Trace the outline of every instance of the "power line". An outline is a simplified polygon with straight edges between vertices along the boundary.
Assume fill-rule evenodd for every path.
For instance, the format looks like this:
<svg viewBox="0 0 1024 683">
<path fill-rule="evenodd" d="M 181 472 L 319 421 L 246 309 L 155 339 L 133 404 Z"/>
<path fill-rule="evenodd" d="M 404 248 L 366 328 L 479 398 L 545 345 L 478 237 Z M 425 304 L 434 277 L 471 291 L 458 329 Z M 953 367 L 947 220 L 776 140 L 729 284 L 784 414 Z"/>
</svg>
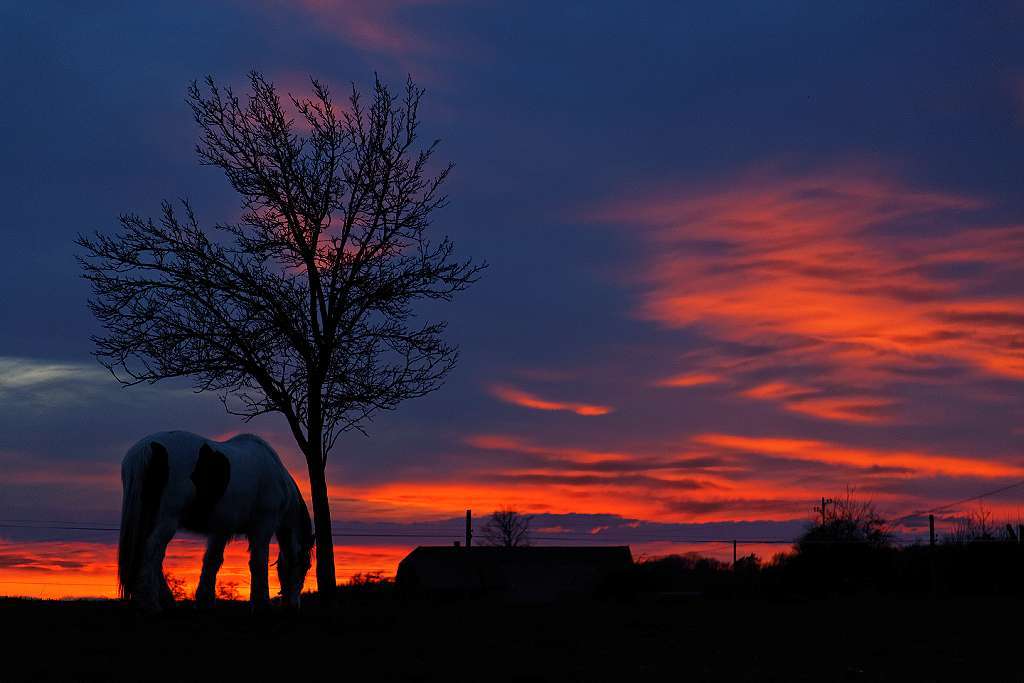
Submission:
<svg viewBox="0 0 1024 683">
<path fill-rule="evenodd" d="M 950 503 L 940 507 L 925 511 L 925 514 L 939 512 L 958 505 L 1001 493 L 1024 485 L 1024 479 L 1015 483 L 981 494 Z"/>
<path fill-rule="evenodd" d="M 647 531 L 627 535 L 573 534 L 543 536 L 535 535 L 530 538 L 539 541 L 585 542 L 590 541 L 619 542 L 666 542 L 700 544 L 738 543 L 749 544 L 780 544 L 793 543 L 795 539 L 775 538 L 733 538 L 729 539 L 707 538 L 684 538 L 670 534 L 662 535 L 655 531 Z M 56 520 L 0 519 L 0 528 L 13 528 L 31 530 L 118 532 L 120 527 L 104 525 L 100 523 L 90 524 Z M 431 529 L 420 532 L 372 532 L 332 531 L 332 537 L 343 538 L 400 538 L 423 539 L 457 539 L 463 536 L 464 530 L 449 530 Z M 889 525 L 896 525 L 912 517 L 944 511 L 962 504 L 975 501 L 1024 486 L 1024 479 L 1014 483 L 930 509 L 913 512 L 891 521 Z M 896 542 L 916 542 L 912 539 L 892 539 Z"/>
<path fill-rule="evenodd" d="M 930 509 L 917 511 L 907 514 L 892 521 L 888 524 L 894 525 L 916 516 L 931 514 L 947 510 L 960 505 L 978 500 L 1004 492 L 1024 485 L 1024 479 L 1014 483 L 979 494 Z"/>
<path fill-rule="evenodd" d="M 0 580 L 0 584 L 32 585 L 55 586 L 97 587 L 110 587 L 110 583 L 76 583 L 62 582 L 42 582 L 24 581 Z"/>
</svg>

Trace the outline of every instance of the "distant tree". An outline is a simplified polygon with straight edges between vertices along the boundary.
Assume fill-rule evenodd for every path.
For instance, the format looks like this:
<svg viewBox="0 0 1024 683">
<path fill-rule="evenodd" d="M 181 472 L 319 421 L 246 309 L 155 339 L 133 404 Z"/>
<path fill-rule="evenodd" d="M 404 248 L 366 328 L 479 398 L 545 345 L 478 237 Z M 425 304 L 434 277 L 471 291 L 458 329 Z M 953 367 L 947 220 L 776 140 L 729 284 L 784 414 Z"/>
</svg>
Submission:
<svg viewBox="0 0 1024 683">
<path fill-rule="evenodd" d="M 119 233 L 77 237 L 84 274 L 92 286 L 91 308 L 105 331 L 94 339 L 98 359 L 125 385 L 188 376 L 198 391 L 217 391 L 228 412 L 250 419 L 271 412 L 283 415 L 307 462 L 315 524 L 318 587 L 323 604 L 332 602 L 336 584 L 325 468 L 329 453 L 342 432 L 363 429 L 374 414 L 438 389 L 457 360 L 457 350 L 443 341 L 444 321 L 413 324 L 412 303 L 421 299 L 448 301 L 476 280 L 485 264 L 454 260 L 452 242 L 445 237 L 433 242 L 426 235 L 435 211 L 447 203 L 442 187 L 452 165 L 429 171 L 437 142 L 419 147 L 419 107 L 424 91 L 409 80 L 399 96 L 377 80 L 368 106 L 354 86 L 345 108 L 336 106 L 325 84 L 312 79 L 313 98 L 288 97 L 303 125 L 288 114 L 273 84 L 253 71 L 248 95 L 241 97 L 207 77 L 205 87 L 192 83 L 187 99 L 201 134 L 196 150 L 201 162 L 221 169 L 240 198 L 243 211 L 238 221 L 203 229 L 189 202 L 183 201 L 180 213 L 166 201 L 158 222 L 133 214 L 121 215 Z"/>
<path fill-rule="evenodd" d="M 530 525 L 532 517 L 523 515 L 511 508 L 503 508 L 492 513 L 484 526 L 482 531 L 485 542 L 489 545 L 503 547 L 517 547 L 530 545 Z"/>
<path fill-rule="evenodd" d="M 797 547 L 802 551 L 808 550 L 810 546 L 849 543 L 854 543 L 876 547 L 888 546 L 891 541 L 891 533 L 885 520 L 879 513 L 871 500 L 857 498 L 853 489 L 847 488 L 845 495 L 827 502 L 820 521 L 809 528 L 797 541 Z"/>
</svg>

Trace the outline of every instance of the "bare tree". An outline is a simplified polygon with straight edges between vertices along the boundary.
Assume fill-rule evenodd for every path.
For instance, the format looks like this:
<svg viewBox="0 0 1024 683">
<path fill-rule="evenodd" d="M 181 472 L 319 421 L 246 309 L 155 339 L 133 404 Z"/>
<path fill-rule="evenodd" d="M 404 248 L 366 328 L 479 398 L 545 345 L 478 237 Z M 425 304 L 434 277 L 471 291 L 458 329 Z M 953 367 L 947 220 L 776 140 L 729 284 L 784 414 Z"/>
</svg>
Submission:
<svg viewBox="0 0 1024 683">
<path fill-rule="evenodd" d="M 803 550 L 816 544 L 856 543 L 879 547 L 887 546 L 892 540 L 891 531 L 885 519 L 879 514 L 875 505 L 870 499 L 858 499 L 853 488 L 847 487 L 845 495 L 828 501 L 822 514 L 822 521 L 809 528 L 798 540 L 797 545 Z"/>
<path fill-rule="evenodd" d="M 952 529 L 944 538 L 944 542 L 948 544 L 964 544 L 997 540 L 1000 527 L 994 522 L 992 512 L 985 507 L 983 502 L 979 502 L 977 510 L 968 513 L 956 521 Z"/>
<path fill-rule="evenodd" d="M 484 526 L 482 532 L 486 543 L 491 546 L 510 547 L 528 546 L 530 542 L 530 532 L 529 527 L 533 517 L 521 515 L 518 511 L 511 508 L 503 508 L 493 512 Z"/>
<path fill-rule="evenodd" d="M 177 209 L 166 201 L 158 222 L 133 214 L 121 215 L 119 233 L 78 236 L 81 265 L 94 293 L 89 305 L 105 331 L 94 339 L 98 359 L 125 385 L 189 376 L 198 391 L 216 391 L 229 412 L 249 419 L 272 412 L 282 414 L 307 462 L 315 521 L 318 589 L 324 602 L 331 603 L 336 586 L 325 465 L 340 433 L 363 429 L 376 412 L 438 389 L 457 360 L 457 349 L 443 342 L 444 321 L 414 325 L 412 304 L 416 299 L 448 300 L 474 282 L 486 264 L 454 260 L 452 242 L 446 237 L 432 242 L 426 234 L 434 212 L 447 203 L 441 188 L 452 165 L 429 169 L 437 142 L 420 146 L 418 110 L 424 92 L 409 79 L 398 96 L 376 79 L 368 106 L 354 85 L 345 107 L 337 107 L 324 83 L 312 79 L 313 98 L 287 97 L 298 114 L 289 116 L 273 84 L 256 72 L 250 73 L 251 92 L 242 98 L 208 77 L 202 87 L 193 81 L 187 99 L 201 134 L 196 149 L 201 162 L 221 169 L 241 199 L 243 212 L 239 221 L 204 230 L 187 200 Z"/>
</svg>

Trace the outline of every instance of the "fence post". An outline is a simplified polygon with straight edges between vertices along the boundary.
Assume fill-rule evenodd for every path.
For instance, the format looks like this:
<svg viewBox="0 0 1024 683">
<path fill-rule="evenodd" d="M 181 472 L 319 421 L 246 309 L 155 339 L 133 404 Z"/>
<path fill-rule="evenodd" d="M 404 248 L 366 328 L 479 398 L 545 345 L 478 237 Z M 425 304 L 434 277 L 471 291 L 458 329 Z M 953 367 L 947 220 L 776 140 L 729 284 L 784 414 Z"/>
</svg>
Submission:
<svg viewBox="0 0 1024 683">
<path fill-rule="evenodd" d="M 929 535 L 930 545 L 933 546 L 935 545 L 935 533 L 934 518 L 934 514 L 929 514 Z"/>
<path fill-rule="evenodd" d="M 737 542 L 734 538 L 733 543 L 733 567 L 735 570 L 735 566 L 737 561 Z"/>
<path fill-rule="evenodd" d="M 471 547 L 473 531 L 472 533 L 472 514 L 471 509 L 466 509 L 465 536 L 465 545 L 467 548 Z"/>
</svg>

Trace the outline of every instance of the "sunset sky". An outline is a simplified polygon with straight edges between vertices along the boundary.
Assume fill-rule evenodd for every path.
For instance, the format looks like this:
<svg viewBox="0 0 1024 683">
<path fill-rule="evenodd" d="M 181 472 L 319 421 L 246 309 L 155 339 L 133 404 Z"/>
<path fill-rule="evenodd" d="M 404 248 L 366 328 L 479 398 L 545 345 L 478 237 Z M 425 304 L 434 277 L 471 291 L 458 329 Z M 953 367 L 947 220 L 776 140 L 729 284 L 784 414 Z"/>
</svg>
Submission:
<svg viewBox="0 0 1024 683">
<path fill-rule="evenodd" d="M 335 526 L 341 532 L 391 535 L 338 537 L 339 576 L 376 569 L 386 573 L 416 543 L 451 543 L 468 507 L 479 516 L 505 504 L 536 515 L 535 532 L 546 543 L 631 543 L 635 556 L 692 548 L 682 541 L 791 538 L 810 517 L 815 500 L 853 488 L 893 519 L 1024 480 L 1024 5 L 1019 2 L 965 3 L 675 2 L 494 2 L 483 0 L 210 0 L 203 2 L 0 3 L 0 207 L 0 594 L 112 595 L 120 496 L 119 463 L 127 447 L 149 432 L 180 428 L 215 437 L 253 430 L 271 441 L 308 494 L 304 464 L 282 420 L 267 417 L 246 425 L 225 414 L 215 395 L 194 395 L 185 382 L 122 390 L 90 356 L 95 331 L 72 242 L 78 232 L 116 229 L 120 212 L 156 215 L 161 200 L 189 196 L 206 226 L 238 216 L 239 202 L 220 173 L 199 165 L 192 150 L 197 134 L 184 98 L 187 83 L 208 74 L 243 88 L 247 71 L 257 68 L 284 91 L 306 96 L 312 74 L 343 95 L 352 80 L 365 89 L 375 73 L 396 86 L 410 73 L 428 91 L 422 115 L 425 137 L 443 139 L 438 155 L 457 163 L 448 188 L 452 200 L 433 226 L 454 239 L 459 255 L 489 261 L 484 279 L 454 303 L 420 310 L 450 320 L 448 339 L 461 347 L 461 363 L 445 387 L 339 440 L 328 467 Z M 190 583 L 198 571 L 199 541 L 183 537 L 172 545 L 168 569 Z M 999 521 L 1024 518 L 1024 486 L 984 500 Z M 235 542 L 222 578 L 247 590 L 243 542 Z M 940 531 L 978 506 L 976 502 L 941 511 Z M 903 538 L 921 534 L 921 515 L 904 519 Z M 692 546 L 731 556 L 731 545 Z M 783 548 L 746 544 L 763 556 Z"/>
</svg>

